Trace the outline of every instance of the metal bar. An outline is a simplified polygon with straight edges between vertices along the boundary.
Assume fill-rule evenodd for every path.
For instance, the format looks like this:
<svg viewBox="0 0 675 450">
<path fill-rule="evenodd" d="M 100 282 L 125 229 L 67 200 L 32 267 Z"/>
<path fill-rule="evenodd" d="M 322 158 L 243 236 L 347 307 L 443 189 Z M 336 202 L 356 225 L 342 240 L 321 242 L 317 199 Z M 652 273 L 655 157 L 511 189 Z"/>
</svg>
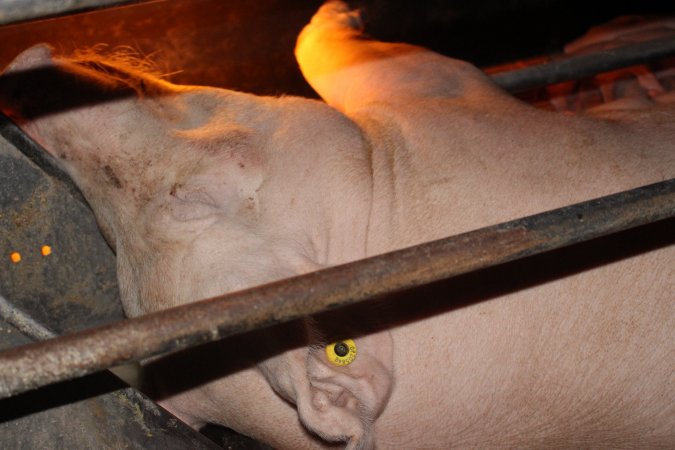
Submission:
<svg viewBox="0 0 675 450">
<path fill-rule="evenodd" d="M 5 397 L 54 382 L 83 375 L 122 363 L 158 355 L 338 307 L 359 302 L 384 294 L 477 270 L 675 216 L 675 178 L 670 180 L 566 207 L 374 257 L 245 290 L 119 322 L 114 324 L 8 350 L 0 354 L 0 397 Z"/>
<path fill-rule="evenodd" d="M 675 55 L 675 37 L 665 38 L 567 58 L 552 62 L 528 67 L 521 69 L 491 75 L 492 80 L 498 85 L 510 92 L 515 93 L 560 82 L 574 80 L 633 65 L 646 63 L 661 58 Z"/>
<path fill-rule="evenodd" d="M 113 6 L 137 2 L 140 0 L 0 0 L 0 25 L 27 20 L 49 17 L 83 11 L 89 9 Z"/>
<path fill-rule="evenodd" d="M 0 317 L 8 323 L 16 328 L 25 335 L 35 340 L 41 340 L 53 338 L 57 335 L 37 321 L 28 314 L 8 301 L 4 296 L 0 295 Z"/>
</svg>

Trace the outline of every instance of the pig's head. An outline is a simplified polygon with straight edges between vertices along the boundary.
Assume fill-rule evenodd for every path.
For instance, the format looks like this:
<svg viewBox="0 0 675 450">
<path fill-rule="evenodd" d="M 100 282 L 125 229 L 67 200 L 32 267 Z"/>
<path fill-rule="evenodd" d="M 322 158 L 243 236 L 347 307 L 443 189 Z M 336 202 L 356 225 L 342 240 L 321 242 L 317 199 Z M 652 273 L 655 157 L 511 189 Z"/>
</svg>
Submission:
<svg viewBox="0 0 675 450">
<path fill-rule="evenodd" d="M 264 164 L 263 154 L 267 139 L 263 123 L 274 121 L 274 112 L 253 98 L 211 89 L 178 87 L 130 68 L 90 56 L 83 59 L 55 59 L 49 47 L 39 46 L 27 50 L 16 59 L 2 77 L 2 108 L 55 158 L 81 189 L 93 209 L 104 235 L 117 253 L 120 283 L 127 314 L 134 315 L 207 296 L 216 292 L 183 292 L 173 283 L 192 284 L 185 274 L 175 275 L 178 254 L 187 259 L 186 266 L 193 264 L 192 256 L 213 263 L 217 253 L 230 250 L 211 246 L 223 238 L 248 241 L 256 238 L 244 230 L 255 217 Z M 214 235 L 209 244 L 198 239 L 207 230 Z M 231 286 L 219 286 L 228 290 L 240 287 L 238 281 L 230 280 Z M 226 215 L 228 228 L 218 227 Z"/>
<path fill-rule="evenodd" d="M 360 132 L 350 120 L 322 103 L 308 100 L 263 98 L 214 88 L 176 86 L 115 60 L 111 61 L 92 55 L 74 58 L 55 58 L 48 46 L 36 46 L 22 53 L 0 76 L 0 109 L 16 121 L 33 139 L 42 144 L 79 186 L 94 212 L 103 234 L 116 252 L 120 289 L 126 313 L 133 316 L 314 270 L 364 256 L 369 216 L 371 181 L 369 157 Z M 359 362 L 346 368 L 328 364 L 316 349 L 325 346 L 320 329 L 308 332 L 303 346 L 258 362 L 260 376 L 264 376 L 279 395 L 275 401 L 296 403 L 302 423 L 315 433 L 330 441 L 368 442 L 369 428 L 386 403 L 392 383 L 391 341 L 387 332 L 357 337 Z M 184 409 L 176 412 L 196 423 L 204 420 L 198 402 L 180 401 Z"/>
</svg>

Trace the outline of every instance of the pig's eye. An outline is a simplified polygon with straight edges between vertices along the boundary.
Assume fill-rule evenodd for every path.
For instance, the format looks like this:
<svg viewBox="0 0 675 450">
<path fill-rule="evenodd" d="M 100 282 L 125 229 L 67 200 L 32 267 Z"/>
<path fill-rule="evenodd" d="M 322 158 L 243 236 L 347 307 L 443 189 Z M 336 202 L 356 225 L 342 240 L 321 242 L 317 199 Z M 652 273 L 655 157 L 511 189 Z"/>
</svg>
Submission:
<svg viewBox="0 0 675 450">
<path fill-rule="evenodd" d="M 328 361 L 333 364 L 339 366 L 345 366 L 351 364 L 355 359 L 357 355 L 357 349 L 354 341 L 350 339 L 346 339 L 332 343 L 326 346 L 325 351 Z"/>
</svg>

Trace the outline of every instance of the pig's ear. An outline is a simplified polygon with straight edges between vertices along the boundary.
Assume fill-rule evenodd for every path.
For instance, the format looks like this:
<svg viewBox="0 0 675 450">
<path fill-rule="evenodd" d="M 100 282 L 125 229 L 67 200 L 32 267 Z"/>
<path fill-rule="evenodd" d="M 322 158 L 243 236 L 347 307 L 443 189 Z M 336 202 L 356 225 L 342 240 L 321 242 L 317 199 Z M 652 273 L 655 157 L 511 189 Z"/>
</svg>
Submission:
<svg viewBox="0 0 675 450">
<path fill-rule="evenodd" d="M 372 448 L 372 429 L 374 422 L 386 406 L 393 386 L 393 348 L 391 336 L 387 330 L 348 340 L 339 341 L 351 347 L 343 358 L 335 353 L 334 341 L 325 346 L 309 348 L 306 361 L 306 379 L 296 384 L 296 401 L 300 419 L 308 428 L 328 441 L 343 441 L 348 443 L 347 448 Z"/>
<path fill-rule="evenodd" d="M 38 44 L 24 51 L 15 58 L 6 69 L 5 73 L 10 73 L 14 71 L 21 71 L 54 65 L 53 52 L 53 48 L 46 44 Z"/>
</svg>

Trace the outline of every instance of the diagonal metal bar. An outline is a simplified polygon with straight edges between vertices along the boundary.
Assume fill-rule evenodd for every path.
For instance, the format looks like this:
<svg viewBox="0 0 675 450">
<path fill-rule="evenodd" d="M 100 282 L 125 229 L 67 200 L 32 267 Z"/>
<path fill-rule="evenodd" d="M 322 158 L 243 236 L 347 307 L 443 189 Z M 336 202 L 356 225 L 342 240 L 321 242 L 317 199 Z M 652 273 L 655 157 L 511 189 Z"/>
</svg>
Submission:
<svg viewBox="0 0 675 450">
<path fill-rule="evenodd" d="M 657 61 L 658 59 L 675 55 L 675 36 L 615 48 L 566 58 L 543 64 L 535 65 L 520 69 L 491 75 L 492 81 L 509 92 L 514 93 L 565 81 L 575 80 L 605 72 L 634 65 Z"/>
<path fill-rule="evenodd" d="M 47 384 L 83 375 L 122 363 L 158 355 L 338 307 L 363 301 L 384 294 L 489 267 L 667 218 L 675 217 L 675 178 L 662 182 L 443 239 L 289 279 L 77 333 L 0 352 L 0 399 Z"/>
<path fill-rule="evenodd" d="M 26 336 L 34 340 L 41 340 L 53 338 L 57 335 L 37 321 L 31 316 L 10 302 L 0 294 L 0 318 L 20 331 Z"/>
</svg>

